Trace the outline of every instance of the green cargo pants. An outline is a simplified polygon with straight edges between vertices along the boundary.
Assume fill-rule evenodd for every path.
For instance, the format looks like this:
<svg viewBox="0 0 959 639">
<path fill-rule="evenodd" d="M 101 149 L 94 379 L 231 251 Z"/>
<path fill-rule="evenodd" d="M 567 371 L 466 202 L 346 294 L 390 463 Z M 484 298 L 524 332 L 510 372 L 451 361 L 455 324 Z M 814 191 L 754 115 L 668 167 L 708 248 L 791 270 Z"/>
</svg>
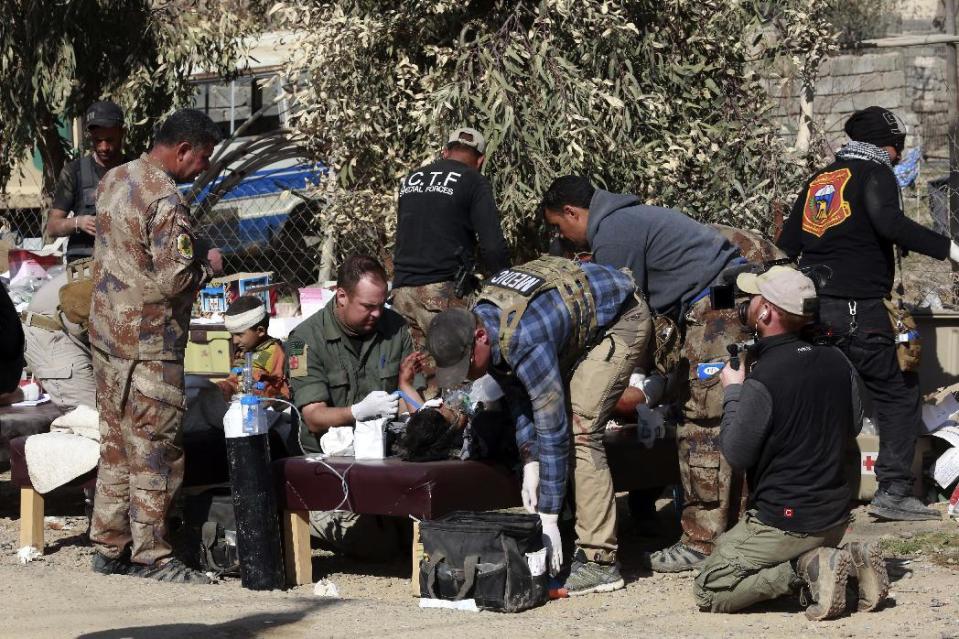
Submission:
<svg viewBox="0 0 959 639">
<path fill-rule="evenodd" d="M 807 551 L 820 547 L 836 547 L 840 544 L 847 525 L 845 521 L 829 529 L 814 533 L 797 533 L 785 531 L 762 523 L 757 519 L 755 510 L 750 510 L 734 527 L 719 537 L 713 552 L 707 559 L 695 581 L 694 592 L 697 605 L 702 611 L 721 612 L 735 612 L 762 601 L 774 599 L 795 591 L 799 579 L 790 562 Z"/>
</svg>

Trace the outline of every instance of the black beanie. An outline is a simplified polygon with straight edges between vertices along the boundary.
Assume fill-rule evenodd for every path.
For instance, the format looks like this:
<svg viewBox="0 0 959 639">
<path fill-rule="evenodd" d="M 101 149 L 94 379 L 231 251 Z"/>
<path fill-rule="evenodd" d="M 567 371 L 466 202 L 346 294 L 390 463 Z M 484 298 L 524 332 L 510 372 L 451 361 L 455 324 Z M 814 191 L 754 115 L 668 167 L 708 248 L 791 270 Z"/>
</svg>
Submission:
<svg viewBox="0 0 959 639">
<path fill-rule="evenodd" d="M 871 106 L 865 109 L 855 112 L 847 121 L 845 125 L 845 131 L 851 140 L 869 143 L 880 147 L 891 146 L 901 153 L 906 135 L 905 127 L 892 112 L 884 108 L 876 106 Z"/>
</svg>

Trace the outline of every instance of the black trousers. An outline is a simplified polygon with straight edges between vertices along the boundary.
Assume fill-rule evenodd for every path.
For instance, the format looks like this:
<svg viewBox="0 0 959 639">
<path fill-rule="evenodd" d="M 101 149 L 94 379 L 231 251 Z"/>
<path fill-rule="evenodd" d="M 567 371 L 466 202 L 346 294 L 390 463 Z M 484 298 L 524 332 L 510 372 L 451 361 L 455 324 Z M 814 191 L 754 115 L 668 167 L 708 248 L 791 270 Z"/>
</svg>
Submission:
<svg viewBox="0 0 959 639">
<path fill-rule="evenodd" d="M 850 332 L 850 300 L 822 296 L 820 300 L 820 319 L 822 324 L 838 338 L 837 344 L 856 368 L 873 401 L 880 440 L 879 454 L 875 469 L 880 489 L 901 496 L 912 495 L 913 478 L 911 470 L 917 438 L 921 429 L 921 405 L 917 373 L 903 373 L 898 364 L 895 339 L 887 312 L 881 299 L 856 300 L 856 329 Z"/>
</svg>

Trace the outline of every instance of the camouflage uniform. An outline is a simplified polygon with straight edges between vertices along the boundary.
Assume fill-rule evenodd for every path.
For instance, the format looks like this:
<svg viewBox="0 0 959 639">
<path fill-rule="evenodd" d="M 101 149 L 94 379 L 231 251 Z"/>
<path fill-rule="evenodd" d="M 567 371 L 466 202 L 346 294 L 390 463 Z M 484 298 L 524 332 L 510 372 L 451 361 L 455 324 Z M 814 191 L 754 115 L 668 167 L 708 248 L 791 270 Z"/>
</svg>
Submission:
<svg viewBox="0 0 959 639">
<path fill-rule="evenodd" d="M 455 282 L 447 281 L 412 287 L 400 287 L 393 290 L 392 301 L 392 308 L 407 320 L 415 349 L 428 354 L 425 342 L 425 332 L 433 317 L 443 311 L 452 308 L 468 308 L 470 298 L 458 298 L 454 293 Z M 434 378 L 435 363 L 429 355 L 424 374 L 427 383 L 426 398 L 434 397 L 437 393 Z"/>
<path fill-rule="evenodd" d="M 94 282 L 89 331 L 100 416 L 101 448 L 93 519 L 89 536 L 99 554 L 116 559 L 131 542 L 131 561 L 149 566 L 171 554 L 166 522 L 167 511 L 182 482 L 184 463 L 181 441 L 181 421 L 185 405 L 183 390 L 183 361 L 193 300 L 200 286 L 212 275 L 208 265 L 193 254 L 194 240 L 186 207 L 173 182 L 158 162 L 146 155 L 114 169 L 103 178 L 98 189 Z"/>
<path fill-rule="evenodd" d="M 718 374 L 700 376 L 700 364 L 714 363 L 721 368 L 729 359 L 726 345 L 750 338 L 750 333 L 740 322 L 735 309 L 712 310 L 708 295 L 692 304 L 685 317 L 685 339 L 677 373 L 678 379 L 688 379 L 688 384 L 682 388 L 680 400 L 683 407 L 683 420 L 677 431 L 680 472 L 685 500 L 681 521 L 683 530 L 682 543 L 705 554 L 711 553 L 715 539 L 737 520 L 745 501 L 743 477 L 734 472 L 719 451 L 719 428 L 722 416 L 724 392 Z M 767 261 L 781 258 L 785 255 L 771 242 L 752 232 L 721 225 L 712 225 L 738 248 L 747 261 Z"/>
</svg>

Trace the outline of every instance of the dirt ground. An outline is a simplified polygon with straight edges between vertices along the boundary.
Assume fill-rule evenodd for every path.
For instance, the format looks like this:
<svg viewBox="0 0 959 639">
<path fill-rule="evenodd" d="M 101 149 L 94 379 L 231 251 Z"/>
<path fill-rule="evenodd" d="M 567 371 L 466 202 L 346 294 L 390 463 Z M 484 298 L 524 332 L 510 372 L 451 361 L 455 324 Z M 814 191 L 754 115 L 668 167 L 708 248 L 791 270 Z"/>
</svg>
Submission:
<svg viewBox="0 0 959 639">
<path fill-rule="evenodd" d="M 628 586 L 619 592 L 553 601 L 538 609 L 515 615 L 419 609 L 409 590 L 409 560 L 387 565 L 365 565 L 318 554 L 314 558 L 314 576 L 331 579 L 339 589 L 341 599 L 317 598 L 311 586 L 267 593 L 243 590 L 237 578 L 209 586 L 168 585 L 130 577 L 94 575 L 89 567 L 91 550 L 86 541 L 81 495 L 69 490 L 53 494 L 47 503 L 47 547 L 44 559 L 21 566 L 17 560 L 18 498 L 7 473 L 0 475 L 0 597 L 3 613 L 0 638 L 203 638 L 394 637 L 495 637 L 604 637 L 637 636 L 702 637 L 866 636 L 959 638 L 959 522 L 876 523 L 859 508 L 846 539 L 882 539 L 890 551 L 887 562 L 894 583 L 886 606 L 875 613 L 852 613 L 832 622 L 807 622 L 795 600 L 784 599 L 737 615 L 714 615 L 697 612 L 692 599 L 692 575 L 652 575 L 639 566 L 641 550 L 657 548 L 677 532 L 675 517 L 667 500 L 659 502 L 660 539 L 640 536 L 623 503 L 621 513 L 623 571 Z"/>
</svg>

